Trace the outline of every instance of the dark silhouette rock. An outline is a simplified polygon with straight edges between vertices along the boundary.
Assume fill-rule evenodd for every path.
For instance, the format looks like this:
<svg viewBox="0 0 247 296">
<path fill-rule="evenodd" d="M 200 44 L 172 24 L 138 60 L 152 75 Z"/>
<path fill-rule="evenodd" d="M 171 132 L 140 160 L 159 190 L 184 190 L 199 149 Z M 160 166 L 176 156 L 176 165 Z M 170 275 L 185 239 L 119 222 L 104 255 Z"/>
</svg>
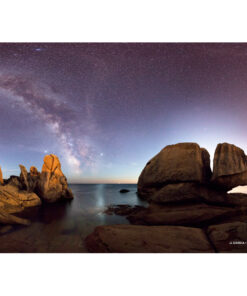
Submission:
<svg viewBox="0 0 247 296">
<path fill-rule="evenodd" d="M 236 146 L 228 143 L 224 143 L 222 144 L 218 144 L 214 155 L 214 163 L 212 181 L 214 185 L 219 187 L 226 191 L 227 191 L 237 186 L 242 185 L 247 185 L 247 159 L 245 154 L 243 150 Z"/>
<path fill-rule="evenodd" d="M 131 190 L 126 189 L 122 189 L 118 192 L 123 193 L 127 193 Z"/>
<path fill-rule="evenodd" d="M 109 226 L 100 226 L 96 227 L 93 233 L 87 237 L 85 241 L 87 249 L 91 252 L 102 253 L 110 252 L 113 253 L 170 253 L 168 252 L 176 253 L 187 252 L 185 253 L 206 252 L 214 252 L 214 250 L 211 246 L 204 232 L 200 229 L 196 228 L 173 226 L 150 226 L 128 225 L 113 225 Z"/>
</svg>

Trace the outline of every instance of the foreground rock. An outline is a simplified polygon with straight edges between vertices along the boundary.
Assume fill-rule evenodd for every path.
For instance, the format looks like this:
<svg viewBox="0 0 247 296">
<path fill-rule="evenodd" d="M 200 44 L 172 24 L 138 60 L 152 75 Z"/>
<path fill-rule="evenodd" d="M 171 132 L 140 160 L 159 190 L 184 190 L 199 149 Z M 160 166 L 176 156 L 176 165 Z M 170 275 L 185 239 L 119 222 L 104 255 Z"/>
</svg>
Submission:
<svg viewBox="0 0 247 296">
<path fill-rule="evenodd" d="M 215 152 L 214 159 L 214 163 L 212 181 L 215 185 L 227 191 L 237 186 L 242 185 L 247 185 L 247 159 L 245 154 L 243 150 L 236 146 L 228 143 L 224 143 L 222 144 L 218 144 Z"/>
<path fill-rule="evenodd" d="M 214 251 L 207 239 L 204 233 L 201 229 L 185 227 L 149 226 L 123 225 L 114 225 L 110 226 L 102 226 L 96 227 L 93 233 L 87 237 L 85 241 L 87 249 L 91 252 L 103 253 L 107 252 L 116 253 L 165 253 L 169 252 L 176 253 L 212 252 Z"/>
<path fill-rule="evenodd" d="M 238 216 L 242 211 L 239 209 L 228 207 L 214 206 L 201 203 L 199 204 L 180 205 L 174 206 L 167 206 L 152 204 L 147 208 L 141 209 L 127 216 L 127 218 L 132 224 L 147 225 L 169 225 L 192 226 L 201 227 L 212 224 L 217 222 L 218 223 L 230 217 Z"/>
<path fill-rule="evenodd" d="M 73 195 L 68 185 L 67 180 L 62 171 L 60 162 L 57 156 L 52 154 L 50 155 L 45 155 L 44 162 L 38 183 L 37 188 L 37 192 L 40 197 L 47 202 L 54 202 L 60 199 L 72 199 Z"/>
<path fill-rule="evenodd" d="M 163 187 L 169 184 L 180 183 L 181 186 L 188 186 L 182 184 L 186 182 L 204 184 L 208 182 L 211 176 L 210 161 L 210 157 L 208 152 L 195 143 L 179 143 L 179 144 L 167 146 L 148 162 L 141 174 L 138 181 L 138 194 L 145 199 L 152 199 L 153 194 L 158 194 Z"/>
<path fill-rule="evenodd" d="M 239 252 L 244 253 L 242 252 L 247 252 L 247 223 L 239 222 L 235 222 L 231 223 L 227 223 L 218 225 L 213 225 L 209 227 L 207 231 L 211 241 L 214 245 L 217 251 L 220 252 L 232 252 L 236 253 Z"/>
</svg>

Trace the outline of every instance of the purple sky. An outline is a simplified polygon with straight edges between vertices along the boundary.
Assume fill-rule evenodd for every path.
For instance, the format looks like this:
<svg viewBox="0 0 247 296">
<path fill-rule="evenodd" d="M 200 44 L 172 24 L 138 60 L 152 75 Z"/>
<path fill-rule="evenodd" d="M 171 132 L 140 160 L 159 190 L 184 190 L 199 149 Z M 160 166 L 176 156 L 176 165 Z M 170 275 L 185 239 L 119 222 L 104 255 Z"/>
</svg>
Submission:
<svg viewBox="0 0 247 296">
<path fill-rule="evenodd" d="M 188 141 L 197 142 L 208 150 L 212 156 L 218 142 L 228 142 L 239 146 L 247 152 L 246 120 L 247 96 L 247 44 L 174 44 L 170 43 L 136 44 L 121 43 L 111 44 L 61 44 L 0 44 L 0 95 L 1 105 L 0 128 L 0 163 L 5 177 L 14 174 L 19 174 L 18 164 L 22 164 L 29 168 L 32 164 L 41 170 L 44 154 L 53 153 L 59 156 L 65 173 L 71 182 L 135 182 L 146 162 L 168 144 Z"/>
</svg>

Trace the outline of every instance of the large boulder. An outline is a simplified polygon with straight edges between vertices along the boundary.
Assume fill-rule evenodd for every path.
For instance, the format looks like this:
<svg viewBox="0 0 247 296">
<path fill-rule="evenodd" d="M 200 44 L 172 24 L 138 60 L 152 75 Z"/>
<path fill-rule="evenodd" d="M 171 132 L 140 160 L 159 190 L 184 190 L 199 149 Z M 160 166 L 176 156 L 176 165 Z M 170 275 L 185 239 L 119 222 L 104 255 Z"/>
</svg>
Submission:
<svg viewBox="0 0 247 296">
<path fill-rule="evenodd" d="M 40 197 L 45 201 L 50 202 L 54 202 L 60 199 L 72 199 L 73 195 L 68 185 L 67 180 L 62 171 L 60 162 L 57 156 L 53 154 L 44 156 L 44 162 L 37 186 L 37 192 Z"/>
<path fill-rule="evenodd" d="M 128 225 L 112 225 L 110 226 L 99 226 L 95 228 L 94 232 L 87 237 L 85 241 L 87 249 L 91 252 L 102 253 L 110 252 L 111 253 L 170 253 L 168 252 L 176 253 L 180 253 L 184 252 L 188 253 L 205 252 L 214 252 L 214 250 L 211 246 L 204 232 L 200 229 L 196 228 L 173 226 L 150 226 Z"/>
<path fill-rule="evenodd" d="M 247 159 L 245 154 L 243 150 L 236 146 L 231 144 L 225 143 L 221 143 L 223 144 L 218 144 L 214 154 L 213 169 L 212 183 L 216 186 L 223 189 L 223 190 L 227 191 L 237 186 L 242 185 L 247 185 Z"/>
<path fill-rule="evenodd" d="M 163 149 L 147 163 L 138 180 L 138 194 L 142 197 L 147 199 L 161 190 L 165 186 L 169 184 L 185 183 L 190 182 L 190 183 L 207 184 L 209 181 L 211 176 L 210 161 L 210 156 L 206 149 L 202 148 L 196 143 L 179 143 L 179 144 L 167 146 Z M 175 186 L 166 189 L 169 191 L 172 190 L 174 193 Z M 178 193 L 181 191 L 178 185 Z M 188 185 L 183 185 L 181 186 L 185 187 Z"/>
</svg>

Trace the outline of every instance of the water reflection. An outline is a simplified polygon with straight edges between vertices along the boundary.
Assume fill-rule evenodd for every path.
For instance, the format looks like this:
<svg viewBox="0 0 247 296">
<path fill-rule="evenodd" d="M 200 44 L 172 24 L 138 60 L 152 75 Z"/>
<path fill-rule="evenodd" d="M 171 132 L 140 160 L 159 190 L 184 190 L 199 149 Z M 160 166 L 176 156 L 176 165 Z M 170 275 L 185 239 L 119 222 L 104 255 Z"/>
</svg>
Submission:
<svg viewBox="0 0 247 296">
<path fill-rule="evenodd" d="M 97 207 L 100 208 L 105 207 L 104 192 L 104 190 L 105 184 L 97 184 L 96 187 L 95 193 L 96 195 Z"/>
<path fill-rule="evenodd" d="M 103 213 L 108 205 L 116 204 L 145 205 L 145 202 L 139 200 L 136 194 L 136 185 L 131 184 L 129 185 L 92 184 L 70 185 L 75 197 L 71 202 L 58 203 L 45 205 L 29 213 L 24 214 L 33 221 L 29 227 L 16 227 L 14 231 L 1 236 L 0 252 L 87 252 L 83 243 L 84 238 L 98 225 L 115 224 L 128 224 L 128 222 L 124 217 L 114 215 L 110 216 Z M 122 187 L 131 191 L 123 195 L 118 192 Z"/>
</svg>

